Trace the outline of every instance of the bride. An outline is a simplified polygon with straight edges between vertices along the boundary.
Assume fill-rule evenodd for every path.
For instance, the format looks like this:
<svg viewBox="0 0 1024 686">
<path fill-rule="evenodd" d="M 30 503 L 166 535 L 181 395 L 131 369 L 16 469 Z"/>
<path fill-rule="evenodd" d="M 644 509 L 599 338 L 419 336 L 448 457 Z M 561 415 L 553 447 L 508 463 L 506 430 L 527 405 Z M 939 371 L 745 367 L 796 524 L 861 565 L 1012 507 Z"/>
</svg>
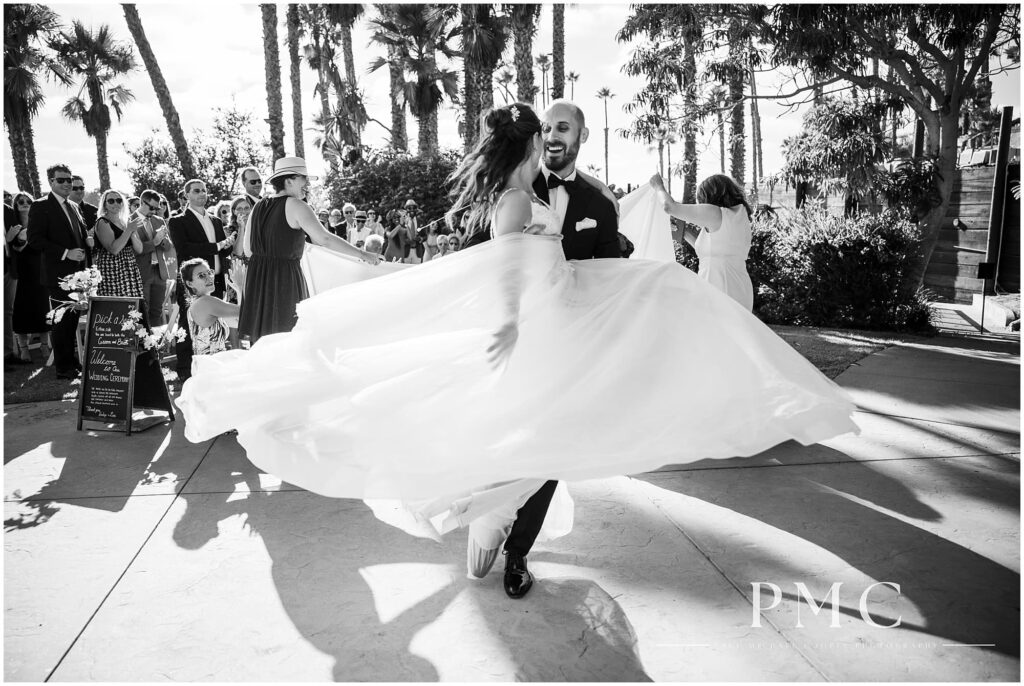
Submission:
<svg viewBox="0 0 1024 686">
<path fill-rule="evenodd" d="M 844 392 L 735 301 L 678 264 L 645 260 L 602 259 L 566 261 L 557 218 L 531 191 L 542 148 L 539 119 L 528 105 L 517 104 L 493 111 L 469 167 L 457 175 L 455 194 L 467 194 L 475 203 L 470 223 L 495 239 L 437 261 L 326 291 L 300 303 L 294 331 L 265 336 L 248 351 L 230 351 L 199 359 L 177 402 L 186 418 L 186 436 L 197 443 L 234 428 L 252 463 L 288 482 L 326 496 L 401 500 L 420 519 L 443 533 L 519 501 L 547 480 L 569 481 L 643 472 L 669 464 L 752 455 L 792 438 L 806 445 L 857 429 L 851 418 L 855 406 Z M 459 417 L 458 425 L 436 421 L 438 412 Z"/>
</svg>

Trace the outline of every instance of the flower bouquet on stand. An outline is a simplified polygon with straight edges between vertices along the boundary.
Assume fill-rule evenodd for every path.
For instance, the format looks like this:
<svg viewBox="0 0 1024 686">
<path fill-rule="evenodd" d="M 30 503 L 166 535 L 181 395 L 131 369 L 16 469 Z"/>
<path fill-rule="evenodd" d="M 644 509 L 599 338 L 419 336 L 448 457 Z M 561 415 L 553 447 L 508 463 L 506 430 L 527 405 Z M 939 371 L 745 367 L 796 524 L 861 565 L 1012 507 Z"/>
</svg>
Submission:
<svg viewBox="0 0 1024 686">
<path fill-rule="evenodd" d="M 83 270 L 75 272 L 59 279 L 59 287 L 69 293 L 69 300 L 62 301 L 53 309 L 46 314 L 46 322 L 51 326 L 61 321 L 65 313 L 72 309 L 82 312 L 87 311 L 89 307 L 89 302 L 92 297 L 96 296 L 98 287 L 103 278 L 97 267 L 93 266 Z"/>
<path fill-rule="evenodd" d="M 183 329 L 177 329 L 172 335 L 170 326 L 164 327 L 163 331 L 158 332 L 147 328 L 141 322 L 142 314 L 138 309 L 132 308 L 128 313 L 127 319 L 122 323 L 121 330 L 126 331 L 133 331 L 140 351 L 148 351 L 159 361 L 160 350 L 164 348 L 172 338 L 179 342 L 183 341 L 188 333 Z"/>
</svg>

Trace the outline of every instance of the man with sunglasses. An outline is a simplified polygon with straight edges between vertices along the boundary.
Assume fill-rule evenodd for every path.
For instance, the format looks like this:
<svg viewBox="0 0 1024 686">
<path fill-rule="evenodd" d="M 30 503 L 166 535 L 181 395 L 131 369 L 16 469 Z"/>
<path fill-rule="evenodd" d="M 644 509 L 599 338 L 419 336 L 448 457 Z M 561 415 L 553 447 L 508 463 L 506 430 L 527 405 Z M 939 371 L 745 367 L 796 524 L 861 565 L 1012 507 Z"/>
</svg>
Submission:
<svg viewBox="0 0 1024 686">
<path fill-rule="evenodd" d="M 249 166 L 242 169 L 239 173 L 239 178 L 243 193 L 250 204 L 250 210 L 262 198 L 263 186 L 263 181 L 260 173 L 254 166 Z"/>
<path fill-rule="evenodd" d="M 52 308 L 70 300 L 70 293 L 59 286 L 59 279 L 91 265 L 88 228 L 79 208 L 69 197 L 72 190 L 73 177 L 67 165 L 57 164 L 47 168 L 47 178 L 52 192 L 33 203 L 29 211 L 27 231 L 29 243 L 43 254 L 40 283 L 49 289 Z M 69 380 L 78 377 L 83 367 L 75 353 L 77 328 L 80 312 L 69 308 L 60 320 L 53 325 L 51 339 L 57 378 Z"/>
<path fill-rule="evenodd" d="M 86 190 L 84 179 L 79 176 L 72 176 L 72 182 L 71 191 L 69 195 L 69 199 L 77 204 L 86 224 L 87 228 L 91 231 L 95 226 L 98 214 L 98 208 L 90 203 L 84 201 L 85 190 Z"/>
<path fill-rule="evenodd" d="M 136 255 L 143 286 L 143 297 L 146 304 L 149 326 L 159 326 L 164 323 L 163 306 L 171 273 L 167 265 L 168 256 L 174 257 L 174 247 L 168 236 L 167 229 L 161 216 L 160 197 L 156 191 L 147 188 L 141 195 L 139 208 L 130 216 L 129 223 L 136 226 L 136 233 L 140 239 L 143 247 L 142 253 Z"/>
</svg>

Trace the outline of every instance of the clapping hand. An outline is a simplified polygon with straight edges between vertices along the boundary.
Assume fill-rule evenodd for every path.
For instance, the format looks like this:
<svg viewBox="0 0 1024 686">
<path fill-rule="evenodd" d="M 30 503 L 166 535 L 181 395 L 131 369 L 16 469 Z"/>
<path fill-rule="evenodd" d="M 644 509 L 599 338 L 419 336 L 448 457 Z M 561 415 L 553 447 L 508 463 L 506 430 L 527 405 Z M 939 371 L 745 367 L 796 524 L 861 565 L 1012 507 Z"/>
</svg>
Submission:
<svg viewBox="0 0 1024 686">
<path fill-rule="evenodd" d="M 494 341 L 487 349 L 488 357 L 488 361 L 493 369 L 498 369 L 506 364 L 513 351 L 518 338 L 518 323 L 515 321 L 509 321 L 500 328 L 494 335 Z"/>
<path fill-rule="evenodd" d="M 233 260 L 226 276 L 227 285 L 238 294 L 240 302 L 246 277 L 246 267 L 241 260 Z"/>
<path fill-rule="evenodd" d="M 88 248 L 93 249 L 95 246 L 94 230 L 91 230 L 86 233 L 85 242 Z"/>
</svg>

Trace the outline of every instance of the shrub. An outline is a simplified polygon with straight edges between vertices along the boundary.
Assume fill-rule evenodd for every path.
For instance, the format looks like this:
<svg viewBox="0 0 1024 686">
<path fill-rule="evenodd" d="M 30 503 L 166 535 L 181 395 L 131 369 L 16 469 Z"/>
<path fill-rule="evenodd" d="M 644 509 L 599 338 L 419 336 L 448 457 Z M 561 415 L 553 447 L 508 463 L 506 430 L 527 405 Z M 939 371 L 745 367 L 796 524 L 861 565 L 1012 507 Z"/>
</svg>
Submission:
<svg viewBox="0 0 1024 686">
<path fill-rule="evenodd" d="M 462 154 L 455 151 L 443 151 L 436 156 L 418 157 L 391 150 L 364 149 L 363 158 L 350 167 L 346 167 L 344 175 L 329 173 L 325 183 L 331 207 L 340 208 L 344 202 L 351 202 L 360 208 L 376 208 L 382 217 L 393 209 L 401 208 L 409 198 L 415 199 L 421 211 L 420 226 L 441 218 L 451 206 L 452 201 L 448 195 L 450 188 L 447 179 L 462 159 Z"/>
<path fill-rule="evenodd" d="M 889 330 L 921 330 L 929 328 L 928 293 L 906 289 L 905 283 L 920 236 L 917 226 L 892 211 L 877 215 L 863 214 L 848 218 L 832 216 L 822 208 L 813 206 L 782 217 L 755 221 L 748 267 L 755 289 L 755 314 L 768 323 Z"/>
</svg>

